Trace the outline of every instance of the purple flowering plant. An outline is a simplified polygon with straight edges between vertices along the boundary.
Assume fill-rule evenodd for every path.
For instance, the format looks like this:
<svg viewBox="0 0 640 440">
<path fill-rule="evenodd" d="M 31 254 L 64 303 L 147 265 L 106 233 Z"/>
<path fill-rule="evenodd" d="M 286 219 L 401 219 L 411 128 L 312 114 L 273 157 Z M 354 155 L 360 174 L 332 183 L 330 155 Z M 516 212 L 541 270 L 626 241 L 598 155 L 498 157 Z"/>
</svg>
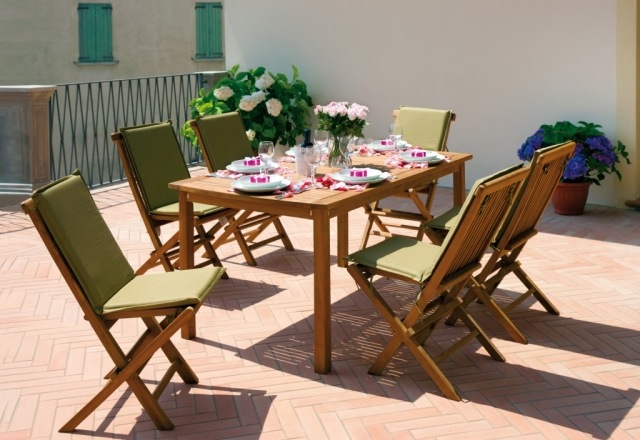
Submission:
<svg viewBox="0 0 640 440">
<path fill-rule="evenodd" d="M 624 144 L 619 140 L 615 146 L 604 134 L 600 129 L 601 125 L 581 121 L 576 125 L 568 121 L 560 121 L 552 125 L 544 124 L 532 135 L 528 137 L 518 150 L 517 154 L 520 160 L 529 161 L 533 158 L 534 152 L 540 148 L 570 141 L 576 142 L 576 148 L 573 155 L 565 167 L 561 182 L 582 182 L 589 181 L 599 185 L 601 180 L 605 178 L 605 174 L 615 174 L 621 180 L 621 174 L 616 165 L 623 160 L 629 165 L 628 153 Z"/>
</svg>

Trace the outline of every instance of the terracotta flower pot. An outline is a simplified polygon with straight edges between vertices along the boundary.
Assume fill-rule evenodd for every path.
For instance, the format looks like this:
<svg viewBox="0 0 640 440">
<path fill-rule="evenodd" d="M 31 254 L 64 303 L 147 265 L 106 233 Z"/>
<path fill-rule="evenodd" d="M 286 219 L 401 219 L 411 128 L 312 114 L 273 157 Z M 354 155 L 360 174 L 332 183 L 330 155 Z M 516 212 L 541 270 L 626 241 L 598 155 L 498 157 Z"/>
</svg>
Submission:
<svg viewBox="0 0 640 440">
<path fill-rule="evenodd" d="M 556 188 L 551 198 L 555 213 L 561 215 L 579 215 L 583 214 L 587 199 L 590 186 L 592 182 L 578 182 L 574 183 L 564 182 L 560 182 Z"/>
</svg>

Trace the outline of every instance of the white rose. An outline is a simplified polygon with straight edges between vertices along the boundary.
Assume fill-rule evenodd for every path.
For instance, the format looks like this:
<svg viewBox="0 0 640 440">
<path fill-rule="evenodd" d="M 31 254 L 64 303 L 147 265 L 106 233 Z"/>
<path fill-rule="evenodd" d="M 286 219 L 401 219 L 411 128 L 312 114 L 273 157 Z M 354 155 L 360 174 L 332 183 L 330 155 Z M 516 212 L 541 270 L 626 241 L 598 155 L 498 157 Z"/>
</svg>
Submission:
<svg viewBox="0 0 640 440">
<path fill-rule="evenodd" d="M 264 92 L 262 91 L 257 91 L 253 93 L 252 93 L 251 97 L 254 101 L 256 105 L 266 99 L 266 96 Z"/>
<path fill-rule="evenodd" d="M 249 141 L 253 141 L 255 137 L 256 133 L 254 130 L 250 129 L 246 131 L 247 139 L 248 137 Z"/>
<path fill-rule="evenodd" d="M 275 81 L 270 74 L 266 73 L 265 72 L 262 76 L 257 79 L 255 83 L 255 87 L 260 90 L 264 90 L 268 89 L 271 85 L 273 85 Z"/>
<path fill-rule="evenodd" d="M 230 87 L 226 86 L 222 86 L 214 90 L 214 96 L 218 99 L 224 101 L 225 101 L 232 96 L 233 96 L 234 92 L 233 91 Z"/>
<path fill-rule="evenodd" d="M 242 97 L 240 102 L 239 104 L 239 108 L 244 111 L 249 112 L 253 110 L 256 107 L 257 103 L 253 98 L 252 96 L 248 95 Z"/>
<path fill-rule="evenodd" d="M 266 103 L 267 110 L 270 115 L 274 117 L 276 117 L 281 113 L 282 109 L 282 104 L 279 100 L 275 98 L 270 98 Z"/>
</svg>

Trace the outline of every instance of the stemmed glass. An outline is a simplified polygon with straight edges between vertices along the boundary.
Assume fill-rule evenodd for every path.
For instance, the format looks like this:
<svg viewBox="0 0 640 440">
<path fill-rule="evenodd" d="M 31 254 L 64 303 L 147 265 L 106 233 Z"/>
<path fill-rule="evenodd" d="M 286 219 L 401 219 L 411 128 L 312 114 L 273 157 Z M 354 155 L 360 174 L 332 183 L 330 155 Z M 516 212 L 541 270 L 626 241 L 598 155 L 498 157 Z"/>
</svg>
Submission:
<svg viewBox="0 0 640 440">
<path fill-rule="evenodd" d="M 311 176 L 312 188 L 316 188 L 316 169 L 319 163 L 321 162 L 323 154 L 323 148 L 319 145 L 315 145 L 311 147 L 302 148 L 302 154 L 305 161 L 309 166 L 311 171 Z"/>
<path fill-rule="evenodd" d="M 273 142 L 269 141 L 260 141 L 258 148 L 258 153 L 261 159 L 265 164 L 265 175 L 269 175 L 269 170 L 275 150 Z"/>
<path fill-rule="evenodd" d="M 397 153 L 399 149 L 399 145 L 403 135 L 403 130 L 402 125 L 394 122 L 394 123 L 390 124 L 389 132 L 389 136 L 392 141 L 393 141 L 394 145 L 394 149 L 396 153 Z"/>
<path fill-rule="evenodd" d="M 314 141 L 313 139 L 314 144 L 320 146 L 323 153 L 323 161 L 324 159 L 324 152 L 328 152 L 329 136 L 329 132 L 325 130 L 321 130 L 317 129 L 314 133 Z"/>
</svg>

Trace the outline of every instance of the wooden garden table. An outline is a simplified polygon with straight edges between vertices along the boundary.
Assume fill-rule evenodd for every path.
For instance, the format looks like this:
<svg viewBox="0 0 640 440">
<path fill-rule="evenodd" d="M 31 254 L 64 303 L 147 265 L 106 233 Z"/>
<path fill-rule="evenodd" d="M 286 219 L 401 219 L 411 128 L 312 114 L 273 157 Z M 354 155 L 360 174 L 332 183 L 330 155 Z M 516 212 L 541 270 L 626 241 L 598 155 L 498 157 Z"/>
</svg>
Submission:
<svg viewBox="0 0 640 440">
<path fill-rule="evenodd" d="M 447 160 L 437 165 L 426 168 L 396 169 L 385 166 L 385 156 L 353 157 L 354 166 L 364 166 L 388 171 L 397 178 L 373 185 L 362 191 L 349 190 L 345 191 L 322 189 L 305 191 L 290 198 L 278 199 L 273 195 L 259 195 L 229 191 L 233 180 L 203 176 L 195 177 L 170 183 L 169 187 L 179 191 L 180 268 L 191 268 L 194 264 L 193 235 L 193 202 L 202 203 L 239 209 L 250 209 L 254 211 L 313 220 L 314 284 L 314 368 L 317 373 L 328 373 L 331 369 L 330 237 L 330 218 L 337 217 L 337 259 L 339 267 L 346 267 L 345 257 L 348 253 L 348 213 L 376 201 L 413 188 L 419 188 L 431 181 L 447 175 L 453 175 L 453 202 L 457 207 L 463 204 L 465 197 L 465 163 L 472 158 L 472 154 L 445 152 Z M 195 337 L 195 321 L 182 336 Z M 318 167 L 318 175 L 337 171 L 327 167 Z M 291 181 L 296 182 L 303 178 L 294 174 Z M 293 163 L 285 163 L 284 166 L 295 168 Z"/>
</svg>

